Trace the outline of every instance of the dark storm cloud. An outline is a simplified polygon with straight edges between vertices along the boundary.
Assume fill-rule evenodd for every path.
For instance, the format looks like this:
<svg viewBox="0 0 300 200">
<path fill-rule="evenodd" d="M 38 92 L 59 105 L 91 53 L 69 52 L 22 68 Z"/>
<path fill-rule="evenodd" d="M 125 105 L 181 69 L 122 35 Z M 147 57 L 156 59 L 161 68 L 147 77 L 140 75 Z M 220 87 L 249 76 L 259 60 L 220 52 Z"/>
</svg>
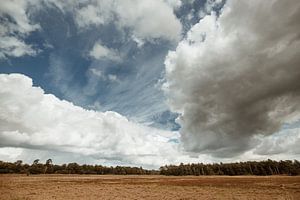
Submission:
<svg viewBox="0 0 300 200">
<path fill-rule="evenodd" d="M 300 23 L 300 2 L 295 0 L 283 1 L 276 0 L 270 1 L 239 1 L 233 0 L 227 2 L 220 17 L 213 14 L 204 18 L 189 31 L 187 39 L 179 43 L 176 51 L 169 53 L 166 59 L 166 80 L 165 89 L 169 99 L 169 104 L 173 110 L 182 114 L 179 121 L 182 127 L 181 132 L 185 148 L 189 151 L 210 153 L 219 156 L 232 156 L 243 152 L 257 145 L 259 141 L 256 136 L 261 135 L 270 135 L 280 130 L 283 123 L 289 123 L 300 118 Z"/>
</svg>

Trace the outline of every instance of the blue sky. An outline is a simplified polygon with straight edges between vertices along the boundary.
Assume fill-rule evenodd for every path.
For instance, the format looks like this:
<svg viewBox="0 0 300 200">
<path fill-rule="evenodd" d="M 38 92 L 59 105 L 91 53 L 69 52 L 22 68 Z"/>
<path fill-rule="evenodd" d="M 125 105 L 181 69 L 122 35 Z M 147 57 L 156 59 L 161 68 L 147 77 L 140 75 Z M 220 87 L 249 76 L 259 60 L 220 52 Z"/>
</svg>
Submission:
<svg viewBox="0 0 300 200">
<path fill-rule="evenodd" d="M 181 0 L 133 1 L 82 0 L 78 2 L 54 0 L 23 0 L 3 2 L 0 8 L 0 74 L 4 75 L 2 84 L 19 82 L 20 94 L 13 93 L 11 88 L 2 95 L 4 110 L 12 108 L 2 115 L 3 125 L 0 159 L 12 159 L 21 158 L 28 161 L 35 156 L 42 157 L 56 156 L 56 160 L 61 161 L 68 158 L 81 162 L 103 162 L 109 164 L 117 164 L 143 165 L 147 167 L 159 166 L 158 158 L 165 163 L 209 161 L 238 160 L 245 158 L 254 159 L 262 159 L 266 157 L 283 158 L 293 158 L 298 156 L 300 152 L 294 147 L 298 140 L 299 117 L 297 76 L 286 79 L 290 71 L 297 70 L 294 63 L 299 62 L 294 55 L 299 51 L 295 45 L 293 33 L 298 26 L 291 26 L 296 17 L 286 16 L 278 7 L 288 9 L 297 16 L 298 11 L 293 10 L 294 0 L 284 6 L 276 0 L 270 3 L 211 0 Z M 85 160 L 75 151 L 57 139 L 62 135 L 54 135 L 56 131 L 70 131 L 70 138 L 81 135 L 87 143 L 81 146 Z M 60 118 L 62 112 L 66 116 L 78 108 L 86 110 L 75 119 L 85 122 L 84 116 L 93 119 L 95 110 L 99 122 L 80 126 L 76 131 L 71 127 L 70 122 L 77 122 L 72 117 Z M 122 154 L 122 147 L 110 149 L 92 142 L 95 135 L 106 138 L 106 133 L 116 136 L 106 144 L 111 145 L 115 142 L 131 146 L 132 151 Z M 47 148 L 39 148 L 46 141 L 27 142 L 19 134 L 12 136 L 20 140 L 5 137 L 8 130 L 29 136 L 47 134 L 57 142 L 46 143 Z M 52 111 L 57 118 L 40 120 L 34 119 L 28 124 L 25 119 L 31 112 L 32 101 L 37 110 L 46 110 L 44 115 L 51 115 Z M 276 23 L 286 28 L 274 26 L 275 21 L 265 18 L 277 11 Z M 55 122 L 59 124 L 51 131 L 41 127 Z M 137 140 L 132 137 L 140 137 L 145 149 L 140 149 Z M 173 156 L 159 152 L 169 148 L 169 152 L 174 152 Z M 28 102 L 26 95 L 31 94 L 37 98 Z M 270 73 L 278 74 L 278 80 L 266 75 Z M 14 156 L 8 156 L 14 147 L 18 153 Z M 280 68 L 283 64 L 292 66 L 285 71 Z M 288 143 L 280 137 L 287 136 L 292 138 Z M 263 6 L 273 8 L 266 11 L 259 9 Z M 7 78 L 4 74 L 21 74 Z M 28 103 L 28 109 L 24 111 L 22 105 Z M 24 101 L 13 102 L 17 98 L 24 98 Z M 257 15 L 251 13 L 251 9 L 257 9 Z M 153 153 L 143 157 L 146 150 Z M 264 146 L 268 146 L 271 150 L 268 154 Z M 279 86 L 282 82 L 286 83 L 280 90 Z M 33 122 L 36 122 L 41 129 L 37 129 Z M 129 140 L 119 139 L 121 135 Z M 257 66 L 264 66 L 259 71 Z M 21 119 L 14 119 L 18 114 Z M 279 33 L 271 38 L 275 32 Z"/>
</svg>

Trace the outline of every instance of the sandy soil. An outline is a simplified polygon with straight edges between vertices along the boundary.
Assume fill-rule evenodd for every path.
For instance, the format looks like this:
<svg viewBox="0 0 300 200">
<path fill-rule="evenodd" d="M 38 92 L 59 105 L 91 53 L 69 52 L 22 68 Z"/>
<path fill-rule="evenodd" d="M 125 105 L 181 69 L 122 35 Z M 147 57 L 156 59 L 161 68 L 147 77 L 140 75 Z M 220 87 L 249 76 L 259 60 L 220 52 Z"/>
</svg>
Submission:
<svg viewBox="0 0 300 200">
<path fill-rule="evenodd" d="M 300 177 L 275 176 L 269 177 L 257 177 L 247 176 L 233 177 L 223 176 L 177 177 L 155 176 L 128 176 L 106 175 L 101 176 L 79 175 L 33 175 L 29 176 L 21 175 L 0 175 L 0 199 L 7 200 L 12 199 L 14 200 L 25 199 L 118 199 L 180 199 L 184 200 L 189 199 L 257 199 L 300 200 Z"/>
</svg>

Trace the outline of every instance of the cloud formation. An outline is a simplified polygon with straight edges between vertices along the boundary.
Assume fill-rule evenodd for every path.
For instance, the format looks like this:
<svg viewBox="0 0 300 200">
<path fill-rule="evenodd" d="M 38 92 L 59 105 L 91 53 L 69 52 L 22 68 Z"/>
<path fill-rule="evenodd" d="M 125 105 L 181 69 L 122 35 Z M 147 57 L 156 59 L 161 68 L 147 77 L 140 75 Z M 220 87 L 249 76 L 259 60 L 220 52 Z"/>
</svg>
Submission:
<svg viewBox="0 0 300 200">
<path fill-rule="evenodd" d="M 164 1 L 160 0 L 151 1 L 143 0 L 118 0 L 116 4 L 116 12 L 118 13 L 119 19 L 118 25 L 122 27 L 133 27 L 133 34 L 137 37 L 143 39 L 162 38 L 173 41 L 176 41 L 180 39 L 181 29 L 181 24 L 174 14 L 171 6 Z"/>
<path fill-rule="evenodd" d="M 80 2 L 59 0 L 42 1 L 30 0 L 14 0 L 10 1 L 5 1 L 1 2 L 0 13 L 1 24 L 0 25 L 0 59 L 4 59 L 8 57 L 18 57 L 26 55 L 35 56 L 40 50 L 36 49 L 32 44 L 28 44 L 24 41 L 32 32 L 40 28 L 40 25 L 31 20 L 31 16 L 46 8 L 53 8 L 59 10 L 63 13 L 70 13 L 78 27 L 79 31 L 86 28 L 95 27 L 102 25 L 114 24 L 120 30 L 125 31 L 129 31 L 133 38 L 140 43 L 160 38 L 171 41 L 179 41 L 181 33 L 181 23 L 176 17 L 173 12 L 173 8 L 180 6 L 180 1 L 171 1 L 157 0 L 153 1 L 143 0 L 89 0 Z"/>
<path fill-rule="evenodd" d="M 119 61 L 121 60 L 121 58 L 118 52 L 105 46 L 98 42 L 99 43 L 95 43 L 92 49 L 89 54 L 92 57 L 99 60 L 102 59 L 106 60 Z"/>
<path fill-rule="evenodd" d="M 264 159 L 268 158 L 279 159 L 292 157 L 297 158 L 300 152 L 297 146 L 300 136 L 297 128 L 277 133 L 274 140 L 270 136 L 265 138 L 258 138 L 260 144 L 240 157 L 235 157 L 228 159 L 218 159 L 205 154 L 200 155 L 196 153 L 191 153 L 187 154 L 183 149 L 179 142 L 179 136 L 177 132 L 165 131 L 149 127 L 132 122 L 123 116 L 115 112 L 110 111 L 106 112 L 98 112 L 81 108 L 67 101 L 61 100 L 50 94 L 45 94 L 41 88 L 33 86 L 30 78 L 24 75 L 18 74 L 0 74 L 0 159 L 15 161 L 19 159 L 29 162 L 37 158 L 45 160 L 49 157 L 60 163 L 69 162 L 92 163 L 132 165 L 154 168 L 167 164 L 177 164 L 181 162 L 204 162 L 231 161 L 253 159 Z"/>
<path fill-rule="evenodd" d="M 96 26 L 113 23 L 121 29 L 130 29 L 133 35 L 141 40 L 150 40 L 160 38 L 172 41 L 177 41 L 180 39 L 181 29 L 181 24 L 174 14 L 172 9 L 181 5 L 180 1 L 171 1 L 157 0 L 153 1 L 143 0 L 95 0 L 86 2 L 82 5 L 78 5 L 77 3 L 72 4 L 72 12 L 74 12 L 75 19 L 79 28 L 88 28 L 92 26 Z M 64 10 L 68 10 L 70 5 L 59 0 L 55 0 L 54 3 Z"/>
<path fill-rule="evenodd" d="M 31 45 L 26 43 L 24 40 L 31 32 L 39 29 L 39 25 L 31 23 L 27 10 L 31 6 L 31 2 L 27 0 L 14 0 L 10 1 L 1 1 L 0 12 L 0 60 L 9 57 L 18 57 L 26 55 L 34 56 L 39 52 Z"/>
<path fill-rule="evenodd" d="M 219 17 L 213 13 L 205 17 L 188 32 L 187 38 L 180 42 L 175 51 L 170 51 L 165 60 L 166 74 L 166 81 L 164 89 L 168 97 L 168 102 L 172 110 L 181 114 L 179 121 L 182 127 L 180 131 L 182 135 L 181 139 L 187 151 L 207 153 L 217 156 L 233 156 L 249 150 L 259 143 L 257 136 L 267 136 L 279 131 L 283 123 L 292 123 L 300 118 L 300 60 L 299 56 L 300 52 L 300 5 L 299 1 L 293 0 L 282 1 L 278 0 L 264 1 L 255 0 L 250 1 L 228 0 Z"/>
<path fill-rule="evenodd" d="M 179 137 L 177 133 L 173 132 L 160 130 L 151 128 L 128 121 L 126 118 L 115 112 L 110 111 L 106 112 L 98 112 L 84 109 L 64 100 L 60 100 L 51 94 L 45 94 L 41 88 L 32 86 L 32 80 L 24 75 L 18 74 L 0 74 L 0 147 L 13 147 L 72 153 L 78 154 L 84 156 L 90 156 L 98 160 L 102 159 L 109 160 L 121 161 L 125 163 L 148 166 L 158 166 L 164 163 L 169 163 L 182 157 L 178 144 L 168 141 Z"/>
</svg>

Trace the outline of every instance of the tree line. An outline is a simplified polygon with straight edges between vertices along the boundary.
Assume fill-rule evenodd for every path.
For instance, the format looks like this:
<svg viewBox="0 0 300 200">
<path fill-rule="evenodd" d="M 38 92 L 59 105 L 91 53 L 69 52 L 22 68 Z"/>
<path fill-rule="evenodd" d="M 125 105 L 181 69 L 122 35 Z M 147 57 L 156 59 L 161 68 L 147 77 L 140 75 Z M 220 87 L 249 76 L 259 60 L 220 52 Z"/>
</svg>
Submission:
<svg viewBox="0 0 300 200">
<path fill-rule="evenodd" d="M 39 159 L 35 159 L 31 165 L 27 164 L 22 164 L 24 163 L 20 160 L 13 163 L 0 161 L 0 173 L 13 173 L 28 174 L 26 175 L 33 174 L 96 174 L 102 175 L 106 174 L 127 175 L 133 174 L 131 175 L 150 175 L 160 173 L 156 170 L 147 170 L 140 167 L 130 167 L 124 166 L 108 167 L 100 165 L 88 165 L 86 164 L 80 165 L 76 163 L 71 163 L 59 165 L 53 164 L 52 159 L 48 159 L 45 164 L 39 162 Z"/>
<path fill-rule="evenodd" d="M 181 163 L 179 166 L 173 165 L 167 165 L 160 168 L 160 174 L 165 175 L 174 175 L 176 176 L 193 175 L 197 176 L 202 175 L 227 175 L 231 176 L 242 175 L 256 175 L 260 176 L 273 175 L 300 175 L 300 162 L 296 160 L 293 161 L 289 160 L 274 161 L 269 159 L 265 161 L 253 161 L 230 163 L 223 163 L 205 164 L 201 163 L 195 164 L 185 164 Z"/>
<path fill-rule="evenodd" d="M 95 174 L 102 175 L 106 174 L 127 175 L 169 175 L 178 176 L 193 175 L 197 176 L 204 175 L 228 175 L 232 176 L 239 175 L 259 175 L 263 176 L 268 175 L 300 175 L 300 162 L 296 160 L 292 161 L 291 160 L 279 161 L 268 160 L 264 161 L 253 161 L 230 163 L 222 163 L 204 164 L 202 163 L 192 164 L 168 165 L 160 167 L 159 170 L 148 170 L 141 167 L 134 167 L 122 166 L 110 167 L 99 165 L 85 165 L 87 164 L 80 165 L 76 163 L 71 163 L 59 165 L 53 164 L 52 159 L 48 159 L 44 164 L 39 162 L 39 159 L 35 159 L 31 165 L 24 163 L 20 160 L 13 162 L 8 162 L 0 161 L 0 173 L 6 173 L 35 174 Z"/>
</svg>

